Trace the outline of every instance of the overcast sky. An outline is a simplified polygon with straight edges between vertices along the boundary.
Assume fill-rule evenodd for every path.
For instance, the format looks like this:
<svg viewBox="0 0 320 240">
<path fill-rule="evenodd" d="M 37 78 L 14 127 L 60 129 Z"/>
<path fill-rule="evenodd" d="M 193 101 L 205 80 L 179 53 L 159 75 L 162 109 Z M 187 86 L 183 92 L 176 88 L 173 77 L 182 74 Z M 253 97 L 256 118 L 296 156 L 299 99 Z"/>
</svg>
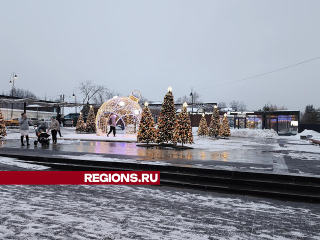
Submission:
<svg viewBox="0 0 320 240">
<path fill-rule="evenodd" d="M 217 87 L 213 86 L 241 79 L 277 69 L 320 56 L 320 33 L 319 29 L 320 17 L 320 1 L 268 0 L 205 1 L 153 0 L 90 1 L 70 0 L 57 1 L 13 0 L 2 0 L 0 10 L 0 30 L 1 62 L 0 66 L 1 92 L 12 90 L 9 83 L 11 73 L 16 71 L 15 87 L 29 89 L 39 96 L 56 98 L 61 94 L 71 96 L 79 81 L 92 80 L 97 84 L 101 84 L 126 96 L 136 89 L 150 100 L 162 100 L 167 91 L 168 86 L 172 86 L 175 98 L 185 94 L 189 94 L 192 87 L 199 92 L 204 102 L 215 102 L 237 100 L 245 102 L 250 110 L 256 110 L 263 107 L 268 101 L 292 109 L 303 110 L 308 103 L 320 107 L 319 95 L 320 87 L 320 59 L 275 73 L 241 82 Z"/>
</svg>

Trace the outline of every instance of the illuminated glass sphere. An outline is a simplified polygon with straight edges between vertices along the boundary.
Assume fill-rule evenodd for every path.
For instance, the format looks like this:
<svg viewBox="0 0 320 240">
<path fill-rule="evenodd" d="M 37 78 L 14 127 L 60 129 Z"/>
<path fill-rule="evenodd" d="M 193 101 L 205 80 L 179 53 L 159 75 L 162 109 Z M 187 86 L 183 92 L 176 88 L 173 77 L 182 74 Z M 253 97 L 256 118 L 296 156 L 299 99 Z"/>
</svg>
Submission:
<svg viewBox="0 0 320 240">
<path fill-rule="evenodd" d="M 116 125 L 124 129 L 125 133 L 137 133 L 140 121 L 142 110 L 138 103 L 141 96 L 140 92 L 134 91 L 129 97 L 114 97 L 102 104 L 98 111 L 96 118 L 96 124 L 97 134 L 101 136 L 105 136 L 108 130 L 107 127 L 109 118 L 112 114 L 116 114 Z M 139 98 L 133 95 L 134 92 L 139 92 Z"/>
</svg>

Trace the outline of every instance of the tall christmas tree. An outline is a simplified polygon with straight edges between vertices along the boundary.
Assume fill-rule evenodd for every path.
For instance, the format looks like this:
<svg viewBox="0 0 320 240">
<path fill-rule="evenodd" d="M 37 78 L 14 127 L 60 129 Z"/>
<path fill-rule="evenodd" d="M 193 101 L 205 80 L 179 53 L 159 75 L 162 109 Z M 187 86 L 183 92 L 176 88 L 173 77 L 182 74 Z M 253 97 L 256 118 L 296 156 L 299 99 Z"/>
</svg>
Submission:
<svg viewBox="0 0 320 240">
<path fill-rule="evenodd" d="M 3 137 L 7 136 L 6 131 L 6 129 L 3 115 L 2 114 L 1 109 L 0 111 L 0 138 L 5 138 Z"/>
<path fill-rule="evenodd" d="M 156 132 L 154 120 L 151 113 L 150 109 L 148 108 L 148 104 L 146 101 L 145 106 L 145 108 L 143 109 L 139 126 L 139 130 L 137 136 L 137 141 L 140 142 L 146 142 L 147 144 L 150 142 L 155 142 L 156 138 Z"/>
<path fill-rule="evenodd" d="M 163 104 L 162 105 L 159 118 L 158 121 L 157 138 L 157 142 L 159 143 L 170 142 L 168 141 L 174 142 L 174 135 L 176 120 L 176 114 L 173 96 L 172 91 L 172 90 L 169 86 L 168 91 L 169 92 L 165 95 Z"/>
<path fill-rule="evenodd" d="M 198 136 L 207 136 L 208 134 L 208 127 L 207 123 L 204 112 L 202 115 L 202 118 L 201 118 L 198 130 Z"/>
<path fill-rule="evenodd" d="M 103 133 L 107 133 L 107 119 L 105 115 L 102 115 L 99 120 L 99 130 L 100 128 Z"/>
<path fill-rule="evenodd" d="M 77 121 L 76 130 L 78 132 L 84 132 L 85 130 L 85 125 L 83 117 L 81 112 L 80 111 L 80 115 Z"/>
<path fill-rule="evenodd" d="M 181 111 L 178 116 L 177 121 L 177 125 L 174 136 L 175 138 L 175 142 L 179 143 L 185 144 L 190 143 L 190 144 L 194 143 L 193 141 L 193 137 L 191 123 L 190 118 L 187 111 L 187 103 L 184 103 Z"/>
<path fill-rule="evenodd" d="M 224 117 L 222 121 L 221 132 L 220 136 L 223 137 L 229 137 L 231 135 L 230 131 L 230 127 L 228 119 L 226 114 L 224 114 Z"/>
<path fill-rule="evenodd" d="M 220 123 L 219 111 L 217 107 L 217 104 L 216 106 L 215 104 L 213 113 L 212 115 L 210 124 L 209 129 L 209 136 L 214 137 L 212 136 L 217 137 L 219 135 Z"/>
<path fill-rule="evenodd" d="M 95 133 L 96 131 L 95 116 L 94 111 L 92 106 L 90 106 L 90 108 L 87 119 L 86 124 L 86 132 L 91 133 Z"/>
</svg>

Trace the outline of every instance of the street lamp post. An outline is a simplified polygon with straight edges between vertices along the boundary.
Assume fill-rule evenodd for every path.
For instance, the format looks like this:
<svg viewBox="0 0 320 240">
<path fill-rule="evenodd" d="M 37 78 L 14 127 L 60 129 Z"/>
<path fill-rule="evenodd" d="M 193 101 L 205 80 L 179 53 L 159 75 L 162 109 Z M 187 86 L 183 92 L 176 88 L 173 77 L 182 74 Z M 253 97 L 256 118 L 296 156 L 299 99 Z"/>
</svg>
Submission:
<svg viewBox="0 0 320 240">
<path fill-rule="evenodd" d="M 17 77 L 18 76 L 14 73 L 11 73 L 10 82 L 8 83 L 12 84 L 12 94 L 11 92 L 12 99 L 13 101 L 13 96 L 14 86 L 14 81 Z M 12 103 L 11 118 L 13 118 L 13 102 Z M 12 81 L 11 79 L 12 76 Z"/>
<path fill-rule="evenodd" d="M 191 117 L 191 125 L 192 127 L 193 113 L 193 98 L 194 100 L 193 95 L 193 88 L 191 88 L 191 93 L 190 94 L 192 102 L 192 106 Z"/>
<path fill-rule="evenodd" d="M 75 104 L 77 103 L 76 96 L 73 92 L 73 95 L 72 95 L 75 99 Z M 77 115 L 77 107 L 75 106 L 75 109 Z"/>
</svg>

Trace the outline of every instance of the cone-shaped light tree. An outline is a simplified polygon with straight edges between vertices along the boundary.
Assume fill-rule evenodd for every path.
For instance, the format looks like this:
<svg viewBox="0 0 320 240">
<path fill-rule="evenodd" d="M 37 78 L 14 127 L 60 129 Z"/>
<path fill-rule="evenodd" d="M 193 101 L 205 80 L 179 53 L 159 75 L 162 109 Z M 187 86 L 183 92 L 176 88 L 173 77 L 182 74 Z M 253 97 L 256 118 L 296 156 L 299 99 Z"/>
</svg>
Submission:
<svg viewBox="0 0 320 240">
<path fill-rule="evenodd" d="M 198 130 L 198 136 L 207 136 L 208 134 L 208 127 L 207 123 L 204 112 L 202 115 L 202 118 L 201 118 Z"/>
<path fill-rule="evenodd" d="M 92 106 L 90 106 L 90 108 L 87 119 L 86 124 L 86 132 L 91 133 L 95 133 L 96 131 L 95 117 L 94 110 Z"/>
<path fill-rule="evenodd" d="M 177 124 L 174 136 L 175 138 L 175 142 L 179 143 L 185 144 L 190 143 L 190 144 L 194 143 L 193 141 L 193 137 L 191 123 L 190 118 L 187 111 L 187 103 L 185 102 L 181 111 L 178 116 L 177 120 Z"/>
<path fill-rule="evenodd" d="M 85 130 L 85 126 L 83 117 L 81 112 L 80 111 L 80 115 L 77 121 L 76 130 L 78 132 L 84 132 Z"/>
<path fill-rule="evenodd" d="M 229 137 L 231 135 L 230 131 L 230 127 L 229 122 L 227 116 L 227 114 L 224 114 L 224 117 L 222 121 L 221 131 L 221 135 L 219 136 L 224 137 Z"/>
<path fill-rule="evenodd" d="M 219 111 L 217 107 L 217 105 L 215 105 L 214 108 L 214 110 L 212 115 L 210 124 L 209 129 L 209 136 L 213 137 L 217 137 L 219 135 L 220 123 Z"/>
<path fill-rule="evenodd" d="M 157 137 L 157 141 L 155 142 L 161 143 L 168 142 L 170 141 L 174 143 L 174 134 L 176 122 L 176 114 L 173 96 L 171 87 L 168 87 L 168 92 L 165 96 L 162 105 L 158 122 Z"/>
<path fill-rule="evenodd" d="M 156 138 L 156 132 L 154 120 L 152 116 L 152 114 L 149 108 L 148 107 L 148 102 L 145 102 L 145 108 L 143 109 L 140 121 L 138 134 L 137 135 L 137 141 L 140 142 L 146 142 L 147 144 L 150 142 L 155 142 Z"/>
<path fill-rule="evenodd" d="M 4 138 L 6 135 L 7 137 L 5 124 L 4 118 L 0 109 L 0 138 Z"/>
</svg>

